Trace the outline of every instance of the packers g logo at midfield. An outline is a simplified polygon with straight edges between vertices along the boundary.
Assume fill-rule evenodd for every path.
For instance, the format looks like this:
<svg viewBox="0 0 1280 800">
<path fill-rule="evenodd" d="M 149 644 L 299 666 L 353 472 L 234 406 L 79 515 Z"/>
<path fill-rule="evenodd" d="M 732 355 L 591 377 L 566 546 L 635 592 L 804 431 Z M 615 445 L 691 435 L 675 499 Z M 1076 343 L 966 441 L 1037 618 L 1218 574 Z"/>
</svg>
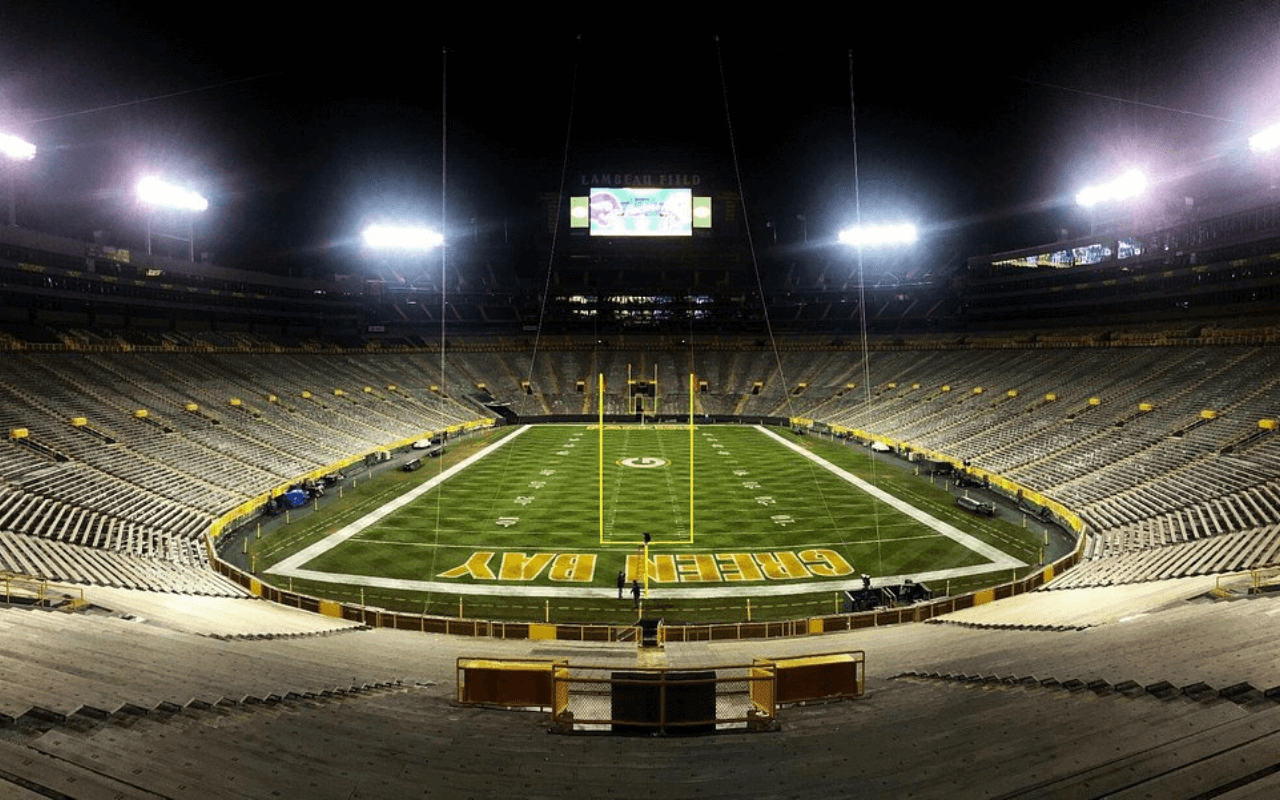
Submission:
<svg viewBox="0 0 1280 800">
<path fill-rule="evenodd" d="M 645 469 L 652 468 L 665 467 L 671 463 L 669 460 L 655 457 L 631 457 L 622 459 L 616 462 L 620 466 Z"/>
</svg>

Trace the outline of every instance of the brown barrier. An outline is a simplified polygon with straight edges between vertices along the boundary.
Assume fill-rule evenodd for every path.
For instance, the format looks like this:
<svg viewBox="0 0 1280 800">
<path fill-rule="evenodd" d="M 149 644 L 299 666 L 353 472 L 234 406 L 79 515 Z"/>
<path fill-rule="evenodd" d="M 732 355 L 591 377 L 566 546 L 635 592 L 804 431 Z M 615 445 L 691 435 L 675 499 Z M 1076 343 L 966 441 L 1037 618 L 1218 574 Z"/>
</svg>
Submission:
<svg viewBox="0 0 1280 800">
<path fill-rule="evenodd" d="M 758 665 L 772 664 L 776 676 L 775 701 L 779 704 L 799 703 L 820 700 L 854 698 L 863 696 L 865 683 L 865 654 L 861 651 L 817 654 L 800 657 L 781 659 L 756 659 Z"/>
<path fill-rule="evenodd" d="M 553 709 L 555 690 L 552 679 L 557 669 L 562 669 L 567 662 L 562 660 L 523 660 L 458 658 L 456 664 L 458 703 L 495 705 L 507 707 L 542 708 Z"/>
</svg>

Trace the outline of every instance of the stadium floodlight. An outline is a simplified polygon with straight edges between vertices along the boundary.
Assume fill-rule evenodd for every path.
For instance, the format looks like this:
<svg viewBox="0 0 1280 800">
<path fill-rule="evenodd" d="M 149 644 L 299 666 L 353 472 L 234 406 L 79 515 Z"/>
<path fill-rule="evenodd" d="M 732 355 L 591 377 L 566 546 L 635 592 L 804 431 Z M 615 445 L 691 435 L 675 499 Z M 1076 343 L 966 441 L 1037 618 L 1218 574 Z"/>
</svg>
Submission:
<svg viewBox="0 0 1280 800">
<path fill-rule="evenodd" d="M 1103 203 L 1127 199 L 1142 194 L 1146 186 L 1145 176 L 1139 171 L 1135 169 L 1131 169 L 1119 177 L 1107 183 L 1096 186 L 1087 187 L 1079 192 L 1075 198 L 1078 205 L 1088 208 Z"/>
<path fill-rule="evenodd" d="M 839 233 L 839 241 L 844 244 L 861 247 L 876 247 L 914 244 L 918 238 L 918 233 L 916 227 L 908 222 L 903 224 L 868 226 L 864 227 L 857 226 L 846 229 Z"/>
<path fill-rule="evenodd" d="M 377 249 L 394 250 L 413 250 L 422 251 L 429 250 L 444 244 L 444 236 L 428 228 L 413 226 L 371 225 L 362 230 L 362 238 L 366 246 Z"/>
<path fill-rule="evenodd" d="M 36 146 L 17 137 L 9 134 L 0 133 L 0 153 L 12 160 L 33 160 L 36 154 Z"/>
<path fill-rule="evenodd" d="M 195 192 L 160 180 L 153 177 L 145 177 L 138 182 L 136 189 L 139 199 L 150 205 L 195 212 L 202 212 L 207 210 L 209 204 L 207 199 Z"/>
<path fill-rule="evenodd" d="M 0 153 L 11 161 L 28 161 L 34 159 L 37 146 L 10 134 L 0 133 Z M 14 180 L 14 168 L 6 169 L 7 174 L 8 204 L 9 208 L 8 223 L 11 227 L 16 225 L 16 207 Z"/>
<path fill-rule="evenodd" d="M 1267 152 L 1274 149 L 1280 145 L 1280 123 L 1277 123 L 1255 134 L 1249 138 L 1248 143 L 1251 151 L 1255 153 L 1260 153 Z"/>
<path fill-rule="evenodd" d="M 147 206 L 183 212 L 192 212 L 187 217 L 188 229 L 186 237 L 169 233 L 153 233 L 152 213 L 147 214 L 147 253 L 152 255 L 152 241 L 155 236 L 183 241 L 188 245 L 188 259 L 194 263 L 194 214 L 204 212 L 209 206 L 208 200 L 194 191 L 168 183 L 152 176 L 141 178 L 136 185 L 137 197 Z"/>
</svg>

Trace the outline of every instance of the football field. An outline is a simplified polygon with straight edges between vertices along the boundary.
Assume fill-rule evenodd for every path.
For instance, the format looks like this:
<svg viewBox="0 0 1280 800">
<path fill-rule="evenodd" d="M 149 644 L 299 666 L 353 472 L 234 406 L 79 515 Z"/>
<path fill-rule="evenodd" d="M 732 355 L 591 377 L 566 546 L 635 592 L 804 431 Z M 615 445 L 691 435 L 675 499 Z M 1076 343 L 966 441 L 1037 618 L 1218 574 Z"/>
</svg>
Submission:
<svg viewBox="0 0 1280 800">
<path fill-rule="evenodd" d="M 1034 559 L 1035 542 L 1011 523 L 972 516 L 955 508 L 949 494 L 900 469 L 872 464 L 865 449 L 775 429 L 741 425 L 673 426 L 605 425 L 544 425 L 508 428 L 475 453 L 444 470 L 421 469 L 413 487 L 336 528 L 267 569 L 269 574 L 311 584 L 336 584 L 395 592 L 512 598 L 615 598 L 617 576 L 646 583 L 651 596 L 667 598 L 766 597 L 853 588 L 865 572 L 881 583 L 909 578 L 929 583 L 991 573 L 1005 578 Z"/>
</svg>

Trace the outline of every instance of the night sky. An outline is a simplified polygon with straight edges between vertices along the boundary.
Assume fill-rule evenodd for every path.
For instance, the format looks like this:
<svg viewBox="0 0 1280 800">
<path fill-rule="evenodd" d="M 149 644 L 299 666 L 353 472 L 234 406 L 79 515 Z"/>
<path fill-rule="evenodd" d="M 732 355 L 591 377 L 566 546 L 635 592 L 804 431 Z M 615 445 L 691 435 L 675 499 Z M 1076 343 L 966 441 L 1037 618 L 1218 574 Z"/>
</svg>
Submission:
<svg viewBox="0 0 1280 800">
<path fill-rule="evenodd" d="M 468 24 L 433 27 L 393 15 L 363 22 L 353 7 L 327 16 L 314 6 L 285 21 L 263 6 L 183 8 L 144 13 L 130 5 L 51 2 L 0 5 L 0 127 L 38 144 L 39 157 L 15 171 L 20 225 L 85 238 L 100 228 L 127 245 L 141 226 L 132 183 L 148 171 L 191 185 L 212 203 L 196 226 L 197 248 L 232 266 L 275 268 L 346 253 L 364 221 L 440 221 L 443 198 L 454 237 L 535 221 L 537 194 L 557 191 L 562 176 L 597 170 L 697 172 L 729 192 L 741 185 L 752 225 L 773 222 L 780 241 L 829 240 L 854 218 L 855 187 L 865 220 L 911 218 L 931 237 L 976 252 L 1042 243 L 1084 224 L 1070 199 L 1082 185 L 1139 165 L 1174 194 L 1240 163 L 1245 136 L 1280 116 L 1280 7 L 1271 2 L 1162 3 L 1132 13 L 1119 4 L 1022 11 L 1012 20 L 993 11 L 886 9 L 874 21 L 787 19 L 791 9 L 719 31 L 619 26 L 593 30 L 547 17 L 489 18 L 478 6 Z M 442 151 L 447 154 L 447 184 L 441 184 Z"/>
</svg>

